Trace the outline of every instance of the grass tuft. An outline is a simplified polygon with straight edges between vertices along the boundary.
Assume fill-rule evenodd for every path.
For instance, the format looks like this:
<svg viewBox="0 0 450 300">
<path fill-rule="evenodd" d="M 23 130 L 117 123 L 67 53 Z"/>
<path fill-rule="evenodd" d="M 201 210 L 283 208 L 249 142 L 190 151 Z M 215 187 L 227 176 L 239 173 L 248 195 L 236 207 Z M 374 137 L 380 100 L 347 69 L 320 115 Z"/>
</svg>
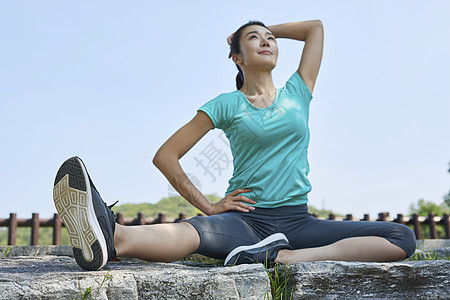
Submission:
<svg viewBox="0 0 450 300">
<path fill-rule="evenodd" d="M 1 258 L 4 259 L 6 256 L 11 247 L 12 246 L 8 246 L 6 249 L 6 250 L 2 256 Z"/>
<path fill-rule="evenodd" d="M 282 264 L 276 263 L 269 269 L 267 263 L 264 263 L 264 267 L 268 275 L 270 283 L 270 290 L 271 296 L 273 300 L 281 300 L 292 299 L 295 288 L 295 284 L 289 291 L 289 281 L 292 275 L 292 271 L 288 266 L 288 264 Z M 269 291 L 267 291 L 264 299 L 270 299 L 269 295 Z"/>
<path fill-rule="evenodd" d="M 110 274 L 111 268 L 104 276 L 102 281 L 98 288 L 94 297 L 95 298 L 92 298 L 93 294 L 93 286 L 90 286 L 86 288 L 84 292 L 83 291 L 81 287 L 79 281 L 78 284 L 80 292 L 80 299 L 83 300 L 90 299 L 88 300 L 96 299 L 98 299 L 97 298 L 102 287 L 107 281 L 112 279 L 112 275 Z M 75 297 L 74 300 L 77 300 Z"/>
</svg>

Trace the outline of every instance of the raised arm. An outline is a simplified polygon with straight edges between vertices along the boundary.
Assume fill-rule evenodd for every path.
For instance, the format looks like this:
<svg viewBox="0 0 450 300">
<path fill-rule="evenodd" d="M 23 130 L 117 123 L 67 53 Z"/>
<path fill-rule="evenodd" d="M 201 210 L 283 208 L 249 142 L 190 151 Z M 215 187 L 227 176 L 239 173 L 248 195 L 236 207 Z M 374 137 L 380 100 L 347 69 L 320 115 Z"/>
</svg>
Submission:
<svg viewBox="0 0 450 300">
<path fill-rule="evenodd" d="M 322 22 L 319 20 L 312 20 L 310 21 L 302 21 L 286 23 L 277 25 L 267 26 L 271 32 L 275 35 L 276 38 L 287 38 L 306 42 L 305 43 L 301 59 L 300 64 L 296 72 L 301 76 L 312 94 L 322 59 L 323 47 L 323 40 L 324 36 Z"/>
</svg>

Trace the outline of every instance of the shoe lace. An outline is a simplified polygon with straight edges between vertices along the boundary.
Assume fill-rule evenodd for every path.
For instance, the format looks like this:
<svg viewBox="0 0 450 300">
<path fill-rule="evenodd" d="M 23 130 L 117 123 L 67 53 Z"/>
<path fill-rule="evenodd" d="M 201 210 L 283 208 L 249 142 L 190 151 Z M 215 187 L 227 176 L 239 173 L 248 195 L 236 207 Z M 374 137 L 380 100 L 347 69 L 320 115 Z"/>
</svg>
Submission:
<svg viewBox="0 0 450 300">
<path fill-rule="evenodd" d="M 109 210 L 110 209 L 114 206 L 120 201 L 118 200 L 113 203 L 114 204 L 108 205 Z"/>
<path fill-rule="evenodd" d="M 116 214 L 112 210 L 111 208 L 116 205 L 119 201 L 120 200 L 118 200 L 113 203 L 114 204 L 108 205 L 104 202 L 105 207 L 106 207 L 109 209 L 107 210 L 111 221 L 114 222 L 116 221 Z"/>
</svg>

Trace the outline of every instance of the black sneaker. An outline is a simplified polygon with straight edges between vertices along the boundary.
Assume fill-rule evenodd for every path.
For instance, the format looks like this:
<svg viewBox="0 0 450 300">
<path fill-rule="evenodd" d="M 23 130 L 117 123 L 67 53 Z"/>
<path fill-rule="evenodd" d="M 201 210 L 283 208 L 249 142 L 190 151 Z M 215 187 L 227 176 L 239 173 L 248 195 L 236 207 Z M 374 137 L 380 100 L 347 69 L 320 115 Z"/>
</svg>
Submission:
<svg viewBox="0 0 450 300">
<path fill-rule="evenodd" d="M 72 157 L 65 161 L 59 169 L 54 182 L 53 195 L 54 203 L 57 211 L 65 225 L 69 233 L 75 259 L 79 266 L 86 270 L 100 270 L 105 264 L 116 256 L 116 252 L 114 246 L 115 216 L 111 209 L 114 204 L 110 206 L 106 205 L 92 182 L 84 164 L 80 158 L 76 157 Z"/>
<path fill-rule="evenodd" d="M 224 266 L 230 266 L 242 264 L 256 263 L 260 263 L 273 264 L 280 249 L 294 249 L 289 243 L 287 238 L 284 234 L 280 233 L 275 233 L 255 244 L 246 246 L 241 246 L 237 247 L 230 252 L 226 258 L 224 262 Z"/>
</svg>

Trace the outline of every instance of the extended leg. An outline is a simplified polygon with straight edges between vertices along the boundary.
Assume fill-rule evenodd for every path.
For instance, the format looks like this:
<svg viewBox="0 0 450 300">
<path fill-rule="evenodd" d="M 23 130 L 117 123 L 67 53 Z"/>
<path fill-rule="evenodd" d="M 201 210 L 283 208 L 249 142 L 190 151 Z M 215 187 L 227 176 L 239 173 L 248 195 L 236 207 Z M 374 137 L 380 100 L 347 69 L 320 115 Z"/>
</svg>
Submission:
<svg viewBox="0 0 450 300">
<path fill-rule="evenodd" d="M 123 226 L 116 224 L 116 228 L 114 236 L 114 245 L 118 256 L 129 256 L 149 261 L 170 262 L 180 259 L 194 252 L 198 248 L 200 240 L 198 233 L 192 225 L 186 222 L 176 223 L 135 226 Z"/>
<path fill-rule="evenodd" d="M 126 255 L 147 260 L 158 261 L 174 261 L 194 252 L 200 244 L 200 239 L 196 229 L 189 223 L 162 224 L 145 226 L 122 226 L 115 223 L 114 216 L 110 206 L 106 205 L 92 181 L 82 160 L 78 157 L 72 157 L 65 161 L 58 170 L 54 183 L 53 194 L 55 206 L 68 230 L 75 259 L 79 266 L 86 270 L 99 270 L 109 261 L 118 255 Z"/>
<path fill-rule="evenodd" d="M 317 261 L 329 260 L 344 261 L 358 261 L 385 262 L 398 261 L 407 257 L 407 253 L 401 248 L 395 245 L 384 238 L 375 236 L 366 236 L 362 237 L 355 237 L 343 239 L 329 245 L 318 247 L 293 250 L 282 249 L 278 253 L 278 255 L 275 261 L 286 264 L 287 263 Z"/>
</svg>

